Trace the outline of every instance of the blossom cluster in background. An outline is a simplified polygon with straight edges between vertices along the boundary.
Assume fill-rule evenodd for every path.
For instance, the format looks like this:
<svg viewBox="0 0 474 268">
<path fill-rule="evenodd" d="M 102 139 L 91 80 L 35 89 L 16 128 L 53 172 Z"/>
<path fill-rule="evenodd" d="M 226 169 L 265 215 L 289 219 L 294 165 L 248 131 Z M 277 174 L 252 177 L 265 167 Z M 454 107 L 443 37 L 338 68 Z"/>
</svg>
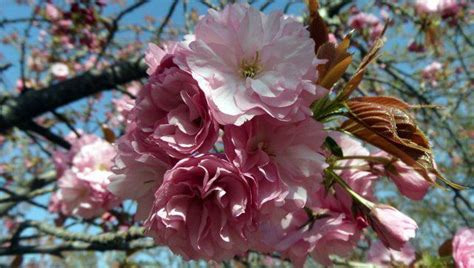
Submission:
<svg viewBox="0 0 474 268">
<path fill-rule="evenodd" d="M 115 153 L 113 146 L 109 143 L 94 135 L 88 134 L 84 134 L 79 137 L 76 134 L 72 133 L 66 138 L 72 145 L 68 151 L 58 150 L 53 155 L 53 159 L 55 164 L 58 177 L 58 191 L 52 195 L 49 207 L 50 211 L 60 213 L 64 215 L 73 215 L 85 218 L 90 218 L 100 216 L 105 212 L 116 206 L 121 202 L 118 198 L 108 191 L 107 187 L 109 183 L 110 169 L 112 165 L 112 159 Z"/>
</svg>

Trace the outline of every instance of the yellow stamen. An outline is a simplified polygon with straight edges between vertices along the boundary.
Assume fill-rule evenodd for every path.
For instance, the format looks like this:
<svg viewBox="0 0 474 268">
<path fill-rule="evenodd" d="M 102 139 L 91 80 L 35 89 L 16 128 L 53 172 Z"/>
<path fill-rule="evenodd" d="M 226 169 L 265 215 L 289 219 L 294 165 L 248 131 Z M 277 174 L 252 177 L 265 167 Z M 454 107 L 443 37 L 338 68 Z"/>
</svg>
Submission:
<svg viewBox="0 0 474 268">
<path fill-rule="evenodd" d="M 253 78 L 261 72 L 263 68 L 259 61 L 259 52 L 257 51 L 255 57 L 249 61 L 245 60 L 242 60 L 240 66 L 240 73 L 243 79 L 244 78 Z"/>
</svg>

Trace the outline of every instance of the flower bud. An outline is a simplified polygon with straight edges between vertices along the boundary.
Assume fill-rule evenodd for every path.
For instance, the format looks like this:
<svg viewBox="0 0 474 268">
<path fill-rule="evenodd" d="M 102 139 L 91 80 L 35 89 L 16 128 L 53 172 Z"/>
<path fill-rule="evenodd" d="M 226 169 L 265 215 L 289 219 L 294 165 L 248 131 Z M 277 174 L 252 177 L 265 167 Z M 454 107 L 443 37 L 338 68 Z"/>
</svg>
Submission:
<svg viewBox="0 0 474 268">
<path fill-rule="evenodd" d="M 381 241 L 389 248 L 397 250 L 400 250 L 409 239 L 415 237 L 415 232 L 418 227 L 415 221 L 391 206 L 378 204 L 371 209 L 369 216 L 369 220 L 373 229 L 378 235 Z"/>
</svg>

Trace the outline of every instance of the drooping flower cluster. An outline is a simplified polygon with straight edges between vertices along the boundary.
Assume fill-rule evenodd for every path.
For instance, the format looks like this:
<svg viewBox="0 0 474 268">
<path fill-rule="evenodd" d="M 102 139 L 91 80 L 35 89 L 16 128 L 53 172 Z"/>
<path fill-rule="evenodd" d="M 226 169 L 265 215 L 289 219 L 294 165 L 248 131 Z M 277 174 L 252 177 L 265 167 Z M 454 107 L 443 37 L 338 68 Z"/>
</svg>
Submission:
<svg viewBox="0 0 474 268">
<path fill-rule="evenodd" d="M 197 23 L 195 35 L 180 43 L 166 43 L 161 47 L 151 44 L 145 57 L 148 67 L 149 81 L 139 92 L 134 106 L 127 115 L 127 129 L 116 145 L 117 153 L 109 188 L 116 196 L 137 200 L 138 206 L 136 218 L 143 220 L 148 234 L 159 244 L 166 245 L 186 259 L 226 260 L 251 250 L 267 253 L 277 252 L 302 267 L 308 255 L 326 265 L 331 264 L 330 255 L 348 255 L 357 243 L 364 228 L 371 225 L 388 248 L 401 249 L 410 238 L 414 237 L 417 226 L 415 222 L 394 208 L 374 203 L 373 185 L 378 177 L 384 175 L 383 168 L 392 161 L 389 156 L 375 156 L 349 136 L 325 131 L 322 124 L 312 118 L 311 104 L 327 94 L 327 90 L 317 85 L 318 67 L 327 60 L 315 57 L 314 48 L 315 44 L 302 24 L 280 13 L 264 14 L 244 4 L 227 5 L 221 12 L 212 10 Z M 329 136 L 342 148 L 345 159 L 335 155 L 322 145 Z M 377 159 L 383 162 L 371 162 L 370 159 Z M 343 181 L 330 181 L 336 177 Z M 417 192 L 416 199 L 423 195 Z"/>
<path fill-rule="evenodd" d="M 83 135 L 78 139 L 73 132 L 66 138 L 71 144 L 70 150 L 66 151 L 58 150 L 53 155 L 53 159 L 55 164 L 58 177 L 58 191 L 52 195 L 49 209 L 54 212 L 58 212 L 67 215 L 73 215 L 85 218 L 90 218 L 102 215 L 105 211 L 109 210 L 120 203 L 120 200 L 107 189 L 109 182 L 108 178 L 111 174 L 110 169 L 112 165 L 112 159 L 115 153 L 113 146 L 107 142 L 94 135 Z"/>
</svg>

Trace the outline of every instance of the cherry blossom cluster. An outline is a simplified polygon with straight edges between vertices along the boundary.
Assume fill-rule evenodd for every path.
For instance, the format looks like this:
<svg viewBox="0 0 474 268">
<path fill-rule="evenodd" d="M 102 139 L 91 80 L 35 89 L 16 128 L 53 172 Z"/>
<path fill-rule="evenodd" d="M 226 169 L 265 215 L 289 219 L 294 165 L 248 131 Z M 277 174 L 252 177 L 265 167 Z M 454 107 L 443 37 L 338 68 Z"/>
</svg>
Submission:
<svg viewBox="0 0 474 268">
<path fill-rule="evenodd" d="M 52 194 L 49 208 L 51 212 L 56 212 L 68 216 L 72 215 L 84 218 L 90 218 L 100 216 L 106 211 L 120 204 L 121 200 L 108 191 L 107 187 L 110 182 L 108 178 L 111 174 L 110 170 L 115 150 L 111 144 L 94 135 L 88 134 L 84 134 L 78 137 L 73 132 L 65 138 L 71 143 L 71 148 L 67 151 L 59 150 L 54 152 L 53 157 L 58 178 L 58 190 Z"/>
<path fill-rule="evenodd" d="M 45 17 L 53 22 L 52 34 L 57 37 L 54 41 L 63 46 L 71 49 L 76 45 L 80 45 L 85 46 L 90 49 L 95 49 L 100 47 L 100 40 L 95 33 L 94 29 L 98 23 L 98 18 L 97 9 L 99 9 L 106 5 L 105 1 L 101 0 L 94 3 L 87 3 L 90 1 L 78 1 L 71 3 L 69 10 L 62 10 L 52 3 L 46 3 L 44 13 Z"/>
<path fill-rule="evenodd" d="M 374 40 L 379 37 L 382 32 L 384 28 L 384 22 L 378 17 L 372 14 L 365 13 L 360 11 L 356 9 L 352 9 L 352 15 L 348 18 L 348 23 L 353 29 L 363 32 L 361 33 L 367 32 L 368 36 L 370 40 Z M 380 12 L 384 19 L 388 19 L 388 14 L 384 9 Z"/>
<path fill-rule="evenodd" d="M 311 104 L 325 96 L 329 91 L 317 85 L 318 66 L 327 62 L 314 56 L 314 43 L 305 27 L 299 22 L 280 13 L 265 14 L 245 4 L 232 4 L 219 11 L 211 10 L 197 22 L 194 35 L 187 35 L 184 42 L 168 42 L 160 45 L 150 44 L 145 58 L 148 65 L 149 80 L 138 93 L 134 106 L 127 114 L 127 131 L 116 143 L 117 154 L 110 178 L 109 190 L 120 198 L 137 200 L 136 218 L 144 221 L 146 233 L 154 238 L 157 244 L 166 245 L 186 259 L 227 260 L 252 250 L 264 253 L 277 253 L 301 267 L 308 256 L 325 265 L 331 264 L 331 255 L 347 256 L 356 245 L 367 226 L 371 226 L 385 247 L 401 251 L 409 239 L 414 237 L 417 225 L 412 219 L 392 207 L 376 203 L 372 188 L 380 176 L 392 179 L 403 195 L 415 200 L 423 198 L 431 184 L 408 166 L 382 152 L 370 152 L 360 142 L 345 134 L 325 130 L 323 124 L 312 119 Z M 342 149 L 343 158 L 324 146 L 327 138 L 333 141 Z"/>
<path fill-rule="evenodd" d="M 447 19 L 456 16 L 461 10 L 465 6 L 467 6 L 467 1 L 461 0 L 417 0 L 415 4 L 415 8 L 418 14 L 427 16 L 434 15 L 440 15 L 443 19 Z"/>
</svg>

